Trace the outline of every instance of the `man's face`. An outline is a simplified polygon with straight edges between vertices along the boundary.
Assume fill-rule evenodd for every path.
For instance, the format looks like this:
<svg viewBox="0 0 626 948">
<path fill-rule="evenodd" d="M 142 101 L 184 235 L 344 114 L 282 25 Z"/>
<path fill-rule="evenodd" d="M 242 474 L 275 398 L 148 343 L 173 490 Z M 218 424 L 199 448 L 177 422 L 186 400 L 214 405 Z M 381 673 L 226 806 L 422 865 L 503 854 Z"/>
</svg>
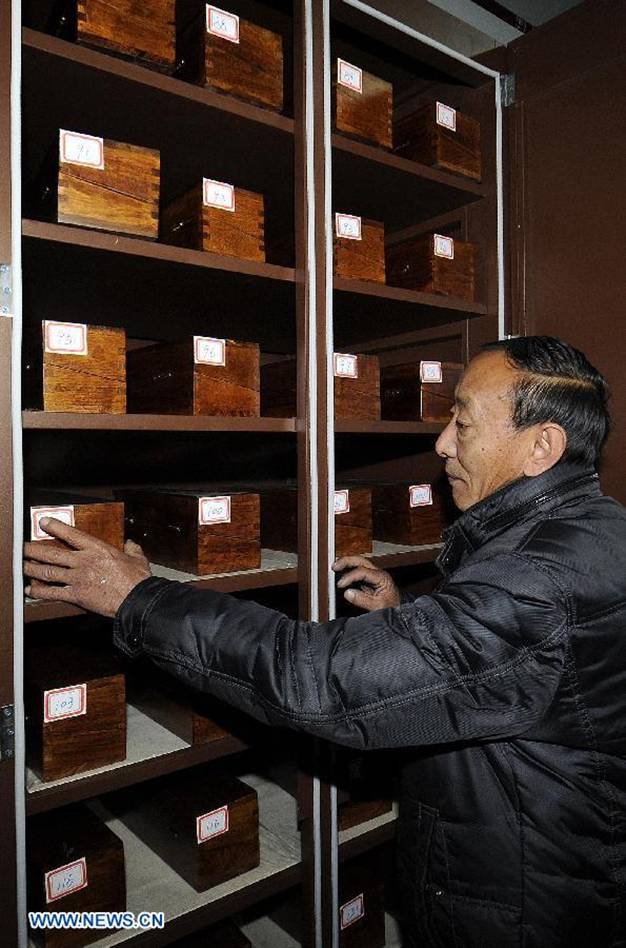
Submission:
<svg viewBox="0 0 626 948">
<path fill-rule="evenodd" d="M 534 434 L 533 430 L 518 431 L 513 427 L 511 415 L 511 389 L 519 375 L 508 363 L 502 351 L 493 351 L 480 354 L 470 362 L 458 385 L 451 420 L 437 441 L 436 451 L 446 462 L 446 471 L 456 506 L 463 511 L 524 474 L 524 466 L 532 449 Z"/>
</svg>

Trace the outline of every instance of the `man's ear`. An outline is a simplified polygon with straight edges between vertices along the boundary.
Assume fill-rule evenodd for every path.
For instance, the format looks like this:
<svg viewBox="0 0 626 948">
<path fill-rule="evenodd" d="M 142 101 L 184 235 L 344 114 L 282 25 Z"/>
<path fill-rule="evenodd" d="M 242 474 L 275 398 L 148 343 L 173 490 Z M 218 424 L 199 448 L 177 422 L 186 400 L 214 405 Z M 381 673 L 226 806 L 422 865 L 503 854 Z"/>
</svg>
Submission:
<svg viewBox="0 0 626 948">
<path fill-rule="evenodd" d="M 567 436 L 565 430 L 559 425 L 555 423 L 544 423 L 540 425 L 534 426 L 530 453 L 524 465 L 524 474 L 532 478 L 550 469 L 562 458 L 567 446 Z"/>
</svg>

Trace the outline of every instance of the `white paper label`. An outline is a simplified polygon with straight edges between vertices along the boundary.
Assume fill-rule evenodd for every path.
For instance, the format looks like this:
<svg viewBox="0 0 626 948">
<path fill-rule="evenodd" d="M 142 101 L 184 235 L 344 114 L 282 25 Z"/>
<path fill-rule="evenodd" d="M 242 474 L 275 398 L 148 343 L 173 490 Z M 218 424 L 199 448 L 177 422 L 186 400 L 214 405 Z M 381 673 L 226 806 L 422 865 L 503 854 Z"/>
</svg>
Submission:
<svg viewBox="0 0 626 948">
<path fill-rule="evenodd" d="M 358 379 L 358 357 L 352 354 L 338 353 L 334 353 L 334 375 L 337 377 Z"/>
<path fill-rule="evenodd" d="M 454 259 L 454 241 L 452 238 L 445 236 L 437 234 L 433 235 L 434 241 L 433 251 L 435 256 L 437 256 L 449 259 Z"/>
<path fill-rule="evenodd" d="M 410 507 L 415 507 L 432 505 L 433 501 L 432 496 L 432 489 L 430 484 L 422 484 L 420 485 L 412 485 L 409 489 L 409 495 Z"/>
<path fill-rule="evenodd" d="M 345 214 L 336 213 L 335 217 L 336 227 L 336 233 L 338 237 L 349 239 L 362 240 L 361 218 L 357 216 Z"/>
<path fill-rule="evenodd" d="M 440 102 L 436 102 L 436 123 L 441 126 L 453 131 L 456 131 L 456 110 Z"/>
<path fill-rule="evenodd" d="M 432 383 L 440 383 L 443 381 L 442 372 L 442 366 L 441 362 L 435 361 L 420 361 L 420 378 L 421 382 Z"/>
<path fill-rule="evenodd" d="M 44 723 L 48 723 L 87 714 L 87 684 L 83 683 L 66 687 L 44 691 Z"/>
<path fill-rule="evenodd" d="M 198 512 L 199 520 L 199 525 L 208 525 L 231 522 L 231 496 L 221 496 L 219 497 L 203 497 L 199 498 L 199 508 Z"/>
<path fill-rule="evenodd" d="M 197 842 L 200 844 L 216 836 L 226 833 L 229 829 L 229 813 L 228 806 L 226 805 L 196 818 L 197 838 Z"/>
<path fill-rule="evenodd" d="M 104 151 L 103 138 L 79 133 L 72 132 L 60 129 L 60 161 L 66 163 L 71 163 L 102 170 L 104 169 Z"/>
<path fill-rule="evenodd" d="M 49 903 L 86 887 L 88 882 L 86 859 L 83 857 L 78 860 L 45 873 L 45 880 L 46 902 Z"/>
<path fill-rule="evenodd" d="M 31 526 L 31 541 L 44 540 L 54 539 L 46 533 L 40 525 L 41 519 L 48 517 L 53 517 L 72 527 L 75 526 L 74 511 L 74 505 L 66 505 L 68 506 L 46 507 L 42 506 L 30 508 Z"/>
<path fill-rule="evenodd" d="M 210 206 L 226 210 L 231 212 L 235 212 L 235 190 L 234 186 L 230 184 L 209 179 L 203 178 L 203 202 L 206 206 Z"/>
<path fill-rule="evenodd" d="M 343 60 L 338 57 L 337 64 L 337 79 L 338 83 L 359 93 L 362 93 L 362 69 Z"/>
<path fill-rule="evenodd" d="M 208 337 L 194 336 L 194 362 L 197 364 L 204 364 L 221 366 L 225 366 L 226 362 L 226 340 Z"/>
<path fill-rule="evenodd" d="M 358 896 L 346 903 L 340 907 L 340 926 L 342 930 L 346 928 L 360 919 L 365 916 L 364 903 L 364 898 L 363 894 L 359 894 Z"/>
<path fill-rule="evenodd" d="M 336 490 L 334 493 L 334 511 L 335 515 L 344 514 L 350 511 L 349 490 Z"/>
<path fill-rule="evenodd" d="M 231 42 L 239 43 L 240 39 L 239 34 L 239 16 L 223 10 L 211 5 L 207 4 L 206 9 L 206 24 L 207 32 L 225 39 Z"/>
<path fill-rule="evenodd" d="M 46 321 L 44 323 L 44 347 L 46 353 L 58 353 L 80 355 L 88 355 L 88 337 L 86 324 Z"/>
</svg>

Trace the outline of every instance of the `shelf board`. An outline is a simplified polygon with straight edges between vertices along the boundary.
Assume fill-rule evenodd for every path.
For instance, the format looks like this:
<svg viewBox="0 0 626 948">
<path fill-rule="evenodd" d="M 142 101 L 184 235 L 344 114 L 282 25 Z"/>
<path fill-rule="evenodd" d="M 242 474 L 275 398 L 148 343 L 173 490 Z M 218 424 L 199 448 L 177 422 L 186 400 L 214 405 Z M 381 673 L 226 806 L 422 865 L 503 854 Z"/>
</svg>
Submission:
<svg viewBox="0 0 626 948">
<path fill-rule="evenodd" d="M 415 224 L 417 219 L 425 220 L 456 210 L 485 197 L 487 193 L 485 186 L 468 178 L 431 167 L 399 156 L 382 148 L 350 139 L 336 132 L 332 137 L 333 155 L 333 186 L 334 202 L 338 210 L 350 211 L 372 219 L 384 221 L 387 233 L 399 231 Z"/>
<path fill-rule="evenodd" d="M 136 237 L 131 237 L 85 228 L 35 220 L 23 219 L 22 232 L 24 237 L 115 253 L 141 257 L 178 264 L 291 283 L 295 282 L 295 272 L 292 268 L 261 262 L 245 260 L 230 256 L 168 245 Z"/>
<path fill-rule="evenodd" d="M 127 709 L 127 755 L 125 760 L 93 770 L 59 780 L 44 782 L 31 770 L 27 770 L 27 789 L 26 808 L 29 815 L 46 811 L 186 768 L 234 754 L 247 749 L 247 743 L 232 735 L 206 744 L 189 745 L 129 703 Z"/>
<path fill-rule="evenodd" d="M 437 435 L 446 427 L 443 423 L 436 423 L 412 421 L 369 420 L 354 419 L 340 419 L 335 421 L 335 432 L 341 434 L 348 433 L 367 434 L 418 435 L 432 436 Z"/>
<path fill-rule="evenodd" d="M 25 27 L 22 32 L 22 41 L 25 51 L 31 50 L 64 61 L 72 66 L 77 65 L 111 75 L 130 83 L 141 85 L 172 97 L 191 102 L 278 130 L 286 135 L 293 135 L 295 122 L 291 118 L 239 100 L 231 96 L 198 86 L 160 73 L 131 62 Z"/>
<path fill-rule="evenodd" d="M 433 562 L 436 560 L 443 547 L 441 543 L 418 546 L 409 546 L 387 543 L 374 540 L 373 545 L 373 552 L 372 559 L 376 566 L 387 569 Z"/>
<path fill-rule="evenodd" d="M 122 820 L 113 818 L 102 804 L 95 803 L 90 806 L 124 842 L 127 885 L 127 910 L 135 912 L 160 910 L 166 914 L 166 925 L 163 931 L 120 931 L 92 943 L 99 948 L 108 948 L 128 941 L 140 945 L 160 946 L 249 907 L 273 895 L 291 888 L 302 880 L 302 869 L 296 807 L 294 798 L 271 782 L 248 773 L 240 778 L 257 789 L 259 804 L 260 866 L 199 894 L 167 864 L 142 842 Z"/>
<path fill-rule="evenodd" d="M 276 418 L 205 416 L 188 416 L 165 414 L 161 415 L 147 414 L 96 414 L 61 412 L 25 411 L 22 414 L 23 428 L 29 430 L 56 429 L 94 430 L 181 431 L 197 431 L 266 432 L 270 433 L 283 432 L 296 432 L 296 421 L 292 418 Z"/>
<path fill-rule="evenodd" d="M 398 808 L 394 802 L 392 811 L 348 829 L 339 832 L 339 857 L 341 861 L 360 855 L 377 846 L 394 839 L 396 831 Z"/>
<path fill-rule="evenodd" d="M 381 283 L 334 278 L 334 313 L 335 347 L 348 352 L 351 345 L 367 343 L 382 337 L 387 338 L 414 330 L 438 327 L 458 322 L 464 319 L 487 315 L 487 307 L 481 303 L 471 302 L 460 298 L 408 290 Z"/>
<path fill-rule="evenodd" d="M 293 553 L 263 549 L 260 569 L 199 576 L 165 567 L 158 564 L 151 564 L 153 575 L 168 579 L 190 584 L 200 588 L 209 588 L 222 592 L 234 592 L 293 584 L 298 582 L 297 556 Z M 84 610 L 67 603 L 26 598 L 24 612 L 25 623 L 82 614 Z"/>
</svg>

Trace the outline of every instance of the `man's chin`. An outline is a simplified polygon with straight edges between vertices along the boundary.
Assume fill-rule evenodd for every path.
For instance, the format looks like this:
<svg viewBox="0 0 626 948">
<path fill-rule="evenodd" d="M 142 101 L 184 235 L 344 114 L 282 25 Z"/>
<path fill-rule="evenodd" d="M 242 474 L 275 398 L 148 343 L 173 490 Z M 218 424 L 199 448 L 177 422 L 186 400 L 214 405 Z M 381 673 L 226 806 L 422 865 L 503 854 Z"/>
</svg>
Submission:
<svg viewBox="0 0 626 948">
<path fill-rule="evenodd" d="M 451 489 L 453 502 L 460 511 L 464 511 L 472 505 L 472 501 L 468 495 L 468 487 L 466 483 L 460 479 L 448 476 L 448 480 Z"/>
</svg>

